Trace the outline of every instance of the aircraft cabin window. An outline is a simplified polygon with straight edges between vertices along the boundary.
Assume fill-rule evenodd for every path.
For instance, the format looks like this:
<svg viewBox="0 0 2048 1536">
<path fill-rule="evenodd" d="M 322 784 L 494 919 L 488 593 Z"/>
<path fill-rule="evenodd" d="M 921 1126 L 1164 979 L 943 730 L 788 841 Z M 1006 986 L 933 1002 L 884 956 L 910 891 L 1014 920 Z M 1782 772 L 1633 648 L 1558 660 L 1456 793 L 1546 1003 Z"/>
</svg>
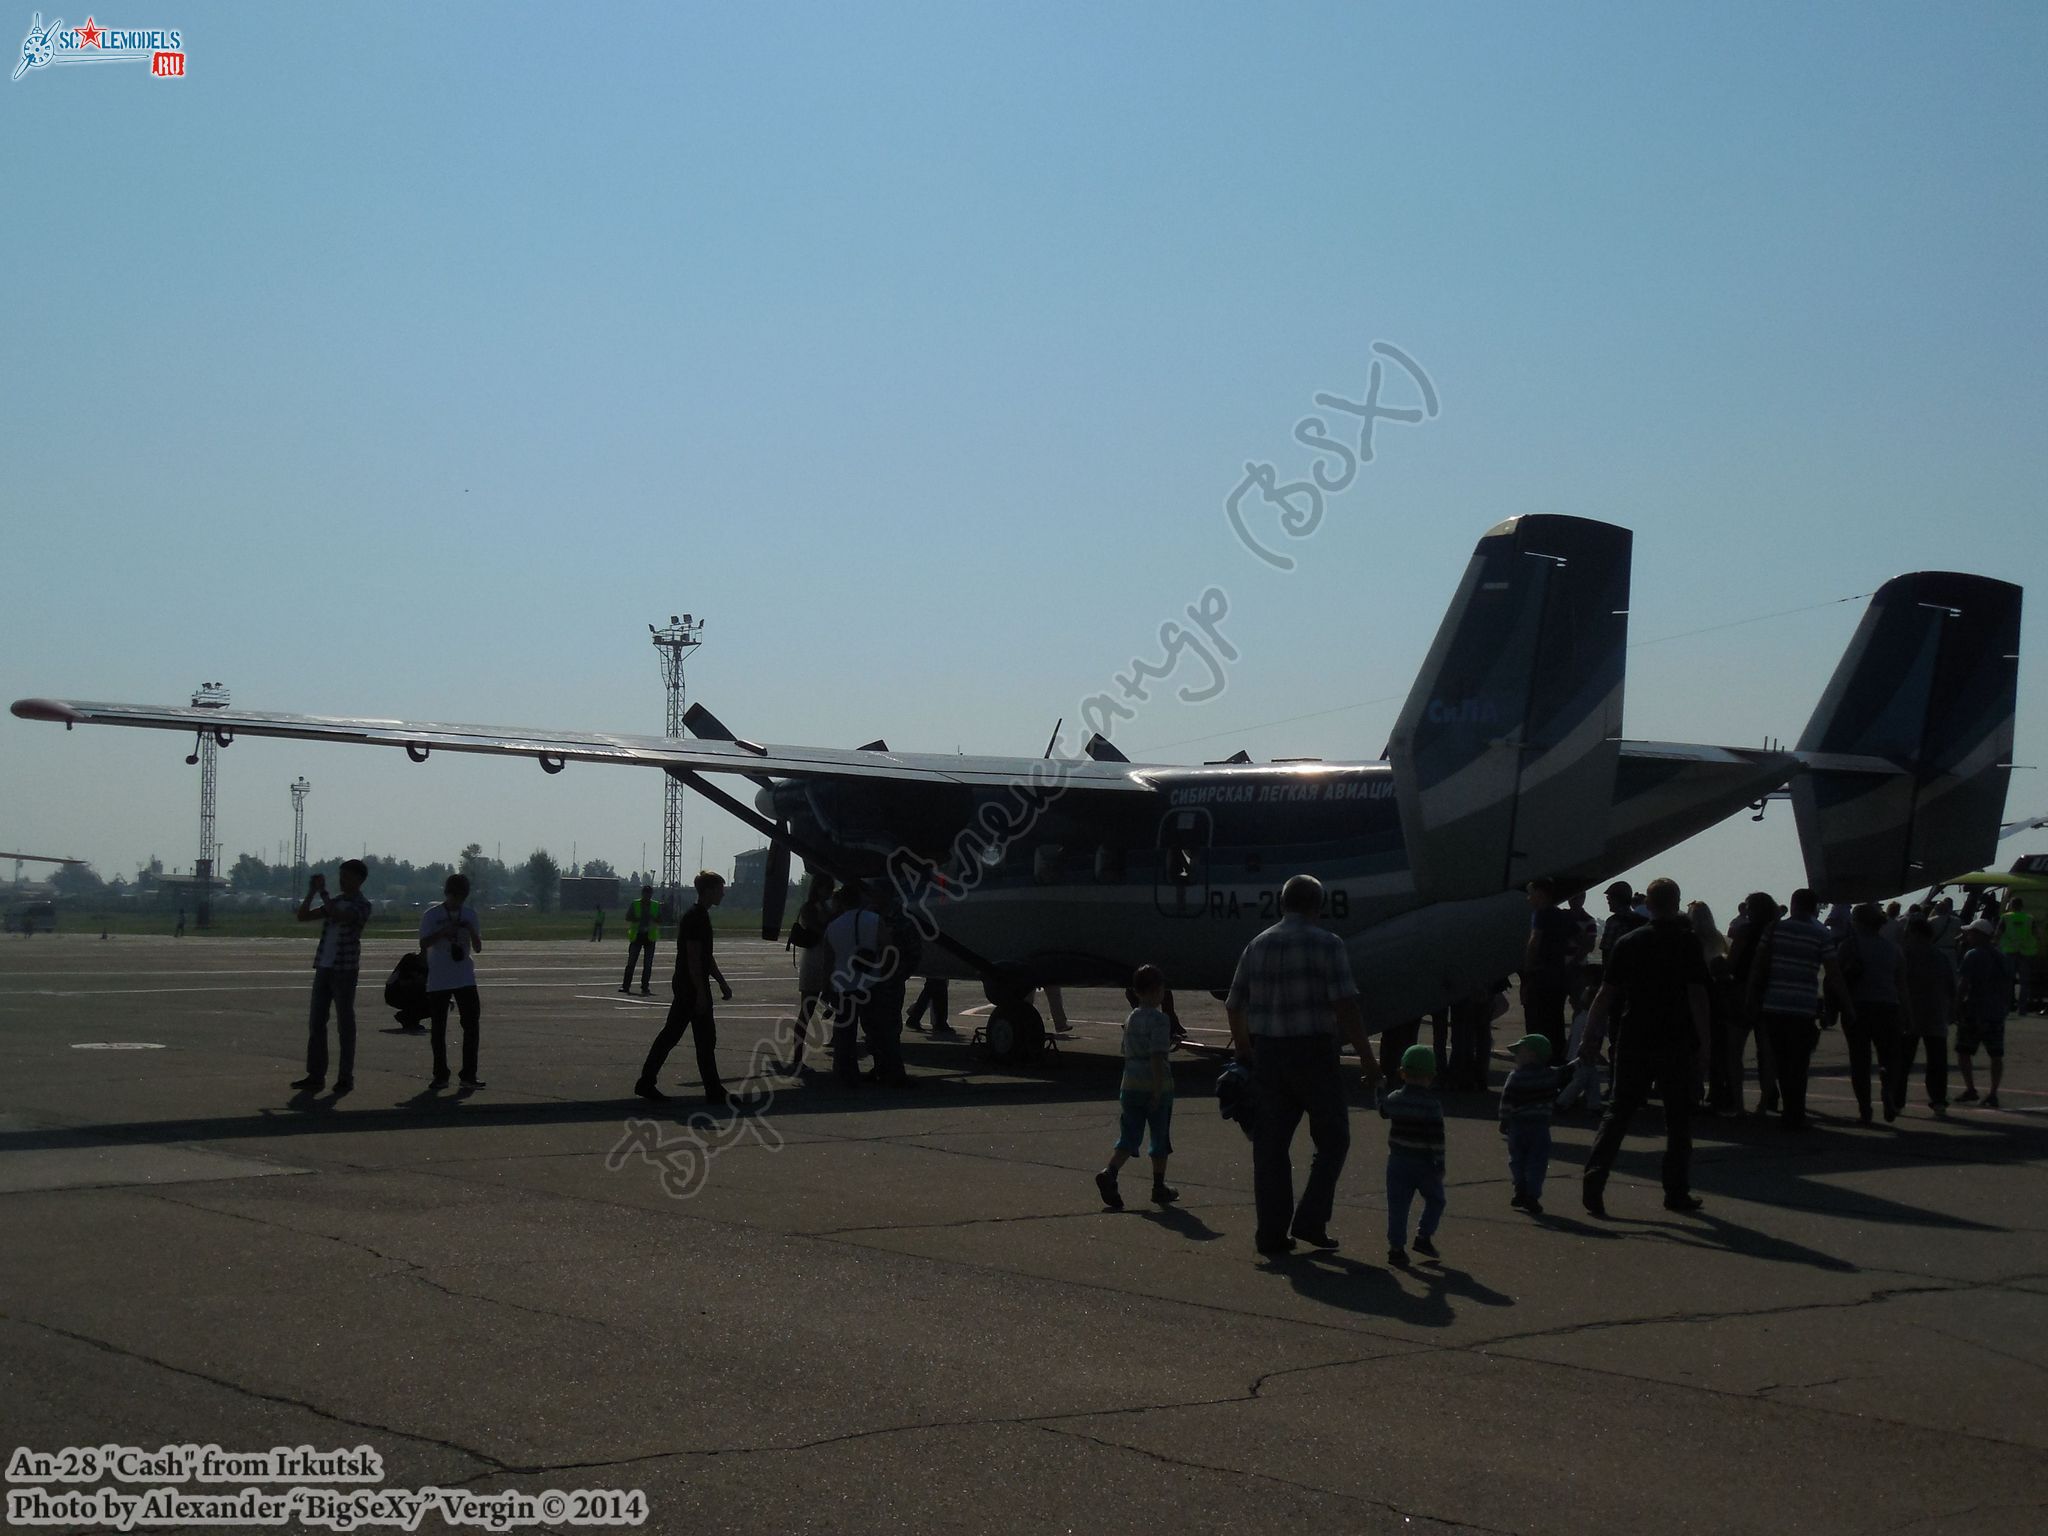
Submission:
<svg viewBox="0 0 2048 1536">
<path fill-rule="evenodd" d="M 1121 883 L 1126 879 L 1126 856 L 1124 850 L 1103 844 L 1096 851 L 1094 861 L 1095 878 L 1100 883 L 1108 884 Z"/>
</svg>

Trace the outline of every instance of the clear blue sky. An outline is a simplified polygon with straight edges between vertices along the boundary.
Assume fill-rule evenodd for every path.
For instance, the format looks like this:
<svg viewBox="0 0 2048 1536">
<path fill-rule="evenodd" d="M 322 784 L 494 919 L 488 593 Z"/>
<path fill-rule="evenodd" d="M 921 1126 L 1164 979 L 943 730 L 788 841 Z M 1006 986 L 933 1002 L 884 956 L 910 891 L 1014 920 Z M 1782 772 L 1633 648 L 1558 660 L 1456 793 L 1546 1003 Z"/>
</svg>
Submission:
<svg viewBox="0 0 2048 1536">
<path fill-rule="evenodd" d="M 1938 565 L 2048 586 L 2043 514 L 2048 12 L 2031 5 L 1393 7 L 1168 5 L 224 8 L 167 2 L 97 20 L 185 30 L 189 77 L 159 82 L 130 67 L 46 69 L 0 89 L 10 188 L 0 230 L 6 599 L 0 605 L 0 691 L 170 702 L 219 677 L 249 706 L 658 731 L 663 705 L 645 622 L 686 609 L 709 619 L 691 693 L 759 739 L 1028 753 L 1208 586 L 1226 590 L 1238 660 L 1210 703 L 1155 702 L 1121 739 L 1166 758 L 1375 754 L 1475 537 L 1499 517 L 1545 509 L 1615 520 L 1637 530 L 1634 633 L 1643 640 L 1867 591 L 1894 572 Z M 288 781 L 309 776 L 312 848 L 448 857 L 471 838 L 634 863 L 660 830 L 654 775 L 461 760 L 246 741 L 224 756 L 219 826 L 228 850 L 274 851 L 290 831 Z M 192 860 L 197 785 L 176 737 L 0 723 L 0 838 L 127 871 L 154 850 L 175 868 Z M 1630 735 L 1734 743 L 1796 736 L 1856 621 L 1853 603 L 1639 649 L 1630 665 Z M 1441 392 L 1434 422 L 1380 427 L 1377 453 L 1282 576 L 1233 541 L 1222 505 L 1252 459 L 1298 477 L 1314 460 L 1289 434 L 1318 391 L 1360 396 L 1376 339 L 1415 357 Z M 1712 900 L 1797 880 L 1789 814 L 1709 834 L 1661 863 Z M 2037 612 L 2022 667 L 2021 761 L 2048 761 Z M 753 836 L 693 801 L 688 836 L 720 864 Z M 2048 772 L 2017 775 L 2012 814 L 2048 808 Z"/>
</svg>

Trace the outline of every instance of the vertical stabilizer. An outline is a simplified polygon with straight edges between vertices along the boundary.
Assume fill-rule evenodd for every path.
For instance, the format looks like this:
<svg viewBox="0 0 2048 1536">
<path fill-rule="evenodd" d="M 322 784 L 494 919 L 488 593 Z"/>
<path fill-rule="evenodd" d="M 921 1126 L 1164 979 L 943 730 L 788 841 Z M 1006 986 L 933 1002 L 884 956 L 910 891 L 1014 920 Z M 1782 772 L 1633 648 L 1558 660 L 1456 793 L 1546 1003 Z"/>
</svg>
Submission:
<svg viewBox="0 0 2048 1536">
<path fill-rule="evenodd" d="M 1985 866 L 1995 859 L 2011 767 L 2022 600 L 2021 588 L 1989 577 L 1925 571 L 1893 578 L 1877 591 L 1798 745 L 1809 769 L 1791 786 L 1809 883 L 1826 900 L 1883 899 Z"/>
<path fill-rule="evenodd" d="M 1501 891 L 1539 875 L 1569 876 L 1597 865 L 1606 845 L 1621 731 L 1632 536 L 1626 529 L 1573 516 L 1531 515 L 1501 523 L 1482 537 L 1395 727 L 1388 754 L 1394 765 L 1408 858 L 1421 894 L 1443 900 Z"/>
</svg>

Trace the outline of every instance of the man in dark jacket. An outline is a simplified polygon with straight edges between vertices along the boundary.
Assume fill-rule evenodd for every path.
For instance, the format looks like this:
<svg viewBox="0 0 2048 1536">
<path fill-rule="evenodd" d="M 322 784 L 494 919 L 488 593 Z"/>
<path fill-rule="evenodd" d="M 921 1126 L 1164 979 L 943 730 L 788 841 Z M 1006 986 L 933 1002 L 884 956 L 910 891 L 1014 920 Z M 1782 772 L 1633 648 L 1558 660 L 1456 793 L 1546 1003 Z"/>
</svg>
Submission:
<svg viewBox="0 0 2048 1536">
<path fill-rule="evenodd" d="M 1582 1195 L 1587 1211 L 1605 1217 L 1604 1188 L 1631 1120 L 1653 1095 L 1662 1099 L 1666 1120 L 1666 1150 L 1663 1162 L 1664 1205 L 1672 1211 L 1696 1211 L 1703 1203 L 1690 1193 L 1691 1112 L 1710 1063 L 1711 1033 L 1707 971 L 1703 950 L 1691 923 L 1681 911 L 1677 883 L 1659 878 L 1648 886 L 1649 923 L 1619 937 L 1609 958 L 1601 989 L 1591 1008 L 1584 1051 L 1594 1048 L 1617 1001 L 1627 1005 L 1628 1030 L 1615 1044 L 1614 1088 L 1585 1168 Z"/>
</svg>

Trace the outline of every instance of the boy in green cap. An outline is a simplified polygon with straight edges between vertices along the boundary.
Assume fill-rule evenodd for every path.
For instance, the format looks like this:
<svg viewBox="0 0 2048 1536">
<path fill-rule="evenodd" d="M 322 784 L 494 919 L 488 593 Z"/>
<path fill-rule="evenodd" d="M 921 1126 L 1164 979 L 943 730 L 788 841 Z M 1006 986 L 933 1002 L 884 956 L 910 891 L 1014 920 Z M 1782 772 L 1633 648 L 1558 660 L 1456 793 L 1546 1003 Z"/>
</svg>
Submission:
<svg viewBox="0 0 2048 1536">
<path fill-rule="evenodd" d="M 1441 1101 L 1433 1086 L 1438 1068 L 1432 1047 L 1416 1043 L 1404 1051 L 1398 1064 L 1403 1086 L 1379 1097 L 1379 1114 L 1390 1121 L 1389 1152 L 1386 1175 L 1390 1266 L 1407 1267 L 1408 1260 L 1406 1232 L 1410 1205 L 1417 1192 L 1422 1196 L 1422 1210 L 1414 1246 L 1417 1253 L 1433 1259 L 1440 1255 L 1432 1240 L 1444 1210 L 1445 1126 Z"/>
<path fill-rule="evenodd" d="M 1499 1107 L 1500 1127 L 1507 1140 L 1513 1190 L 1512 1206 L 1539 1216 L 1551 1145 L 1552 1110 L 1559 1095 L 1573 1076 L 1573 1065 L 1550 1066 L 1552 1043 L 1544 1034 L 1530 1033 L 1514 1043 L 1511 1053 L 1516 1064 L 1504 1082 Z"/>
</svg>

